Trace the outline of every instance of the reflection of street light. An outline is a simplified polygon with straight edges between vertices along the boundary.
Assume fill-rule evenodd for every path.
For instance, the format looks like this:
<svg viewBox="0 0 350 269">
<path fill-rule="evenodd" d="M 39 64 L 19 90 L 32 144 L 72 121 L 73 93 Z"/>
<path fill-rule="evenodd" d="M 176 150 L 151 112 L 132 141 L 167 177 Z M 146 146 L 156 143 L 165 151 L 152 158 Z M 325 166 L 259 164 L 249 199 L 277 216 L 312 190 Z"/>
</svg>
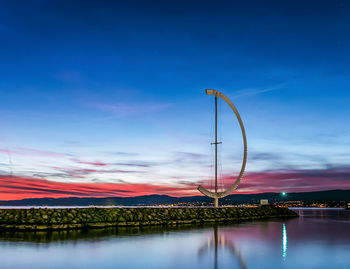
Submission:
<svg viewBox="0 0 350 269">
<path fill-rule="evenodd" d="M 283 260 L 286 260 L 287 254 L 287 235 L 286 226 L 283 222 L 283 226 L 282 241 L 282 256 Z"/>
</svg>

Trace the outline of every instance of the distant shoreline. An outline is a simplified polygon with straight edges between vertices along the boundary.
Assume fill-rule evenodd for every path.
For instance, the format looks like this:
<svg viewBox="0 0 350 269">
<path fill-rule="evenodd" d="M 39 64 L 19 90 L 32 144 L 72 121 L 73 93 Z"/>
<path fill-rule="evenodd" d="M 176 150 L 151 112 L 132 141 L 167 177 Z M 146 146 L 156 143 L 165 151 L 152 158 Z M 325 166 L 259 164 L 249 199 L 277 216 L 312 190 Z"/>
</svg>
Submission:
<svg viewBox="0 0 350 269">
<path fill-rule="evenodd" d="M 123 197 L 105 197 L 101 198 L 95 197 L 78 197 L 56 198 L 32 198 L 17 200 L 0 201 L 0 207 L 15 206 L 31 207 L 36 206 L 59 206 L 66 207 L 73 206 L 77 207 L 95 206 L 150 206 L 157 205 L 180 206 L 209 206 L 213 204 L 213 199 L 205 196 L 174 197 L 167 195 L 144 195 L 146 196 Z M 327 191 L 310 192 L 294 193 L 287 193 L 283 195 L 280 193 L 270 193 L 242 194 L 236 193 L 228 196 L 220 200 L 220 205 L 226 206 L 233 205 L 259 205 L 261 199 L 268 200 L 269 203 L 275 205 L 282 205 L 291 207 L 308 206 L 345 207 L 347 203 L 350 203 L 350 190 L 331 190 Z"/>
<path fill-rule="evenodd" d="M 44 205 L 40 206 L 0 206 L 0 210 L 5 209 L 3 210 L 10 209 L 32 209 L 30 208 L 39 209 L 69 209 L 90 208 L 212 208 L 212 206 L 171 206 L 171 207 L 167 205 L 161 206 L 128 206 L 119 205 L 111 206 L 101 206 L 97 205 L 85 206 L 49 206 Z M 341 207 L 289 207 L 287 208 L 292 210 L 299 209 L 323 209 L 344 210 L 347 208 Z M 244 206 L 240 206 L 235 205 L 229 207 L 236 208 L 245 208 Z M 227 208 L 230 206 L 224 206 L 221 207 L 223 208 Z"/>
<path fill-rule="evenodd" d="M 305 210 L 344 210 L 347 208 L 341 207 L 289 207 L 288 209 L 292 210 L 296 210 L 300 209 Z"/>
</svg>

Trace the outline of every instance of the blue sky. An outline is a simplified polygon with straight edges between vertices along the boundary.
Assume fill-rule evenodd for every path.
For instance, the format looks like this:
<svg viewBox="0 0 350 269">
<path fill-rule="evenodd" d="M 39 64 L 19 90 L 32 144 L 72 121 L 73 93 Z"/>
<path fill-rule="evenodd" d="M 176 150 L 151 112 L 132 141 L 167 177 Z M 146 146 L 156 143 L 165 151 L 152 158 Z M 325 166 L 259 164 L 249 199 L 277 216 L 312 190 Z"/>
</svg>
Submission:
<svg viewBox="0 0 350 269">
<path fill-rule="evenodd" d="M 255 187 L 242 185 L 239 191 L 248 192 L 291 190 L 298 191 L 327 189 L 350 188 L 350 129 L 349 125 L 350 107 L 350 51 L 350 4 L 346 1 L 69 1 L 0 1 L 0 174 L 5 178 L 12 176 L 71 183 L 155 184 L 188 189 L 186 194 L 196 194 L 195 185 L 208 179 L 211 169 L 210 126 L 212 118 L 212 98 L 205 95 L 205 88 L 221 90 L 237 107 L 245 124 L 248 140 L 247 185 L 253 173 L 268 173 L 262 180 L 268 182 L 271 173 L 297 172 L 303 175 L 338 172 L 329 182 L 289 177 L 268 187 L 254 181 Z M 239 170 L 242 151 L 241 138 L 233 114 L 222 103 L 222 177 L 228 177 Z M 5 189 L 4 197 L 13 191 Z M 91 163 L 105 163 L 101 167 Z M 299 183 L 290 185 L 291 180 Z"/>
</svg>

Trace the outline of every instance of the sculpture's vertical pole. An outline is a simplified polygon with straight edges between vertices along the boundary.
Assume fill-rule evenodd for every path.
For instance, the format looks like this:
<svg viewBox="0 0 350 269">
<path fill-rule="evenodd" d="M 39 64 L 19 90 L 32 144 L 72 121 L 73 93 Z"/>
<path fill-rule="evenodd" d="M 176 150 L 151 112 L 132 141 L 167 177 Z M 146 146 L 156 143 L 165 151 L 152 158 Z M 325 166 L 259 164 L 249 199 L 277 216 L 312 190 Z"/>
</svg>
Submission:
<svg viewBox="0 0 350 269">
<path fill-rule="evenodd" d="M 218 191 L 217 180 L 217 148 L 218 144 L 217 137 L 217 95 L 215 95 L 215 191 L 216 195 Z M 218 207 L 218 197 L 215 197 L 215 199 L 214 203 L 215 207 Z"/>
</svg>

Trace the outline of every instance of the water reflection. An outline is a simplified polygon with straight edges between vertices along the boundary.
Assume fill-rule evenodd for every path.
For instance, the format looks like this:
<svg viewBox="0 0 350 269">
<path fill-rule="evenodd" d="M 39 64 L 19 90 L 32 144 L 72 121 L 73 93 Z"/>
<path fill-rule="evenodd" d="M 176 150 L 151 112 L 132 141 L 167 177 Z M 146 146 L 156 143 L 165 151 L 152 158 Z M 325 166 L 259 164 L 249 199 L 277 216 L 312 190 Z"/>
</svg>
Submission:
<svg viewBox="0 0 350 269">
<path fill-rule="evenodd" d="M 283 224 L 282 241 L 282 257 L 285 262 L 287 255 L 287 235 L 286 226 L 284 222 Z"/>
<path fill-rule="evenodd" d="M 55 231 L 22 231 L 4 230 L 0 230 L 0 241 L 24 242 L 39 243 L 54 243 L 52 242 L 68 243 L 74 241 L 102 241 L 109 238 L 120 237 L 143 236 L 155 234 L 166 234 L 170 232 L 202 229 L 209 226 L 192 224 L 190 225 L 166 226 L 122 227 L 111 227 L 95 229 L 79 229 Z"/>
<path fill-rule="evenodd" d="M 279 219 L 241 223 L 234 223 L 216 226 L 210 225 L 194 225 L 110 228 L 105 229 L 46 232 L 20 232 L 0 231 L 0 247 L 1 259 L 0 268 L 22 269 L 71 268 L 98 269 L 123 268 L 167 268 L 171 269 L 220 268 L 273 268 L 288 269 L 292 268 L 307 269 L 350 268 L 349 254 L 350 250 L 350 210 L 325 210 L 299 209 L 300 217 L 286 220 Z"/>
<path fill-rule="evenodd" d="M 247 268 L 246 264 L 239 250 L 232 241 L 224 232 L 219 234 L 218 233 L 218 227 L 214 225 L 213 230 L 214 230 L 213 237 L 209 238 L 207 243 L 203 244 L 200 248 L 198 252 L 200 257 L 206 255 L 208 250 L 214 248 L 214 269 L 218 269 L 218 252 L 219 248 L 224 249 L 228 249 L 237 259 L 239 263 L 240 267 L 240 268 L 245 269 Z"/>
</svg>

